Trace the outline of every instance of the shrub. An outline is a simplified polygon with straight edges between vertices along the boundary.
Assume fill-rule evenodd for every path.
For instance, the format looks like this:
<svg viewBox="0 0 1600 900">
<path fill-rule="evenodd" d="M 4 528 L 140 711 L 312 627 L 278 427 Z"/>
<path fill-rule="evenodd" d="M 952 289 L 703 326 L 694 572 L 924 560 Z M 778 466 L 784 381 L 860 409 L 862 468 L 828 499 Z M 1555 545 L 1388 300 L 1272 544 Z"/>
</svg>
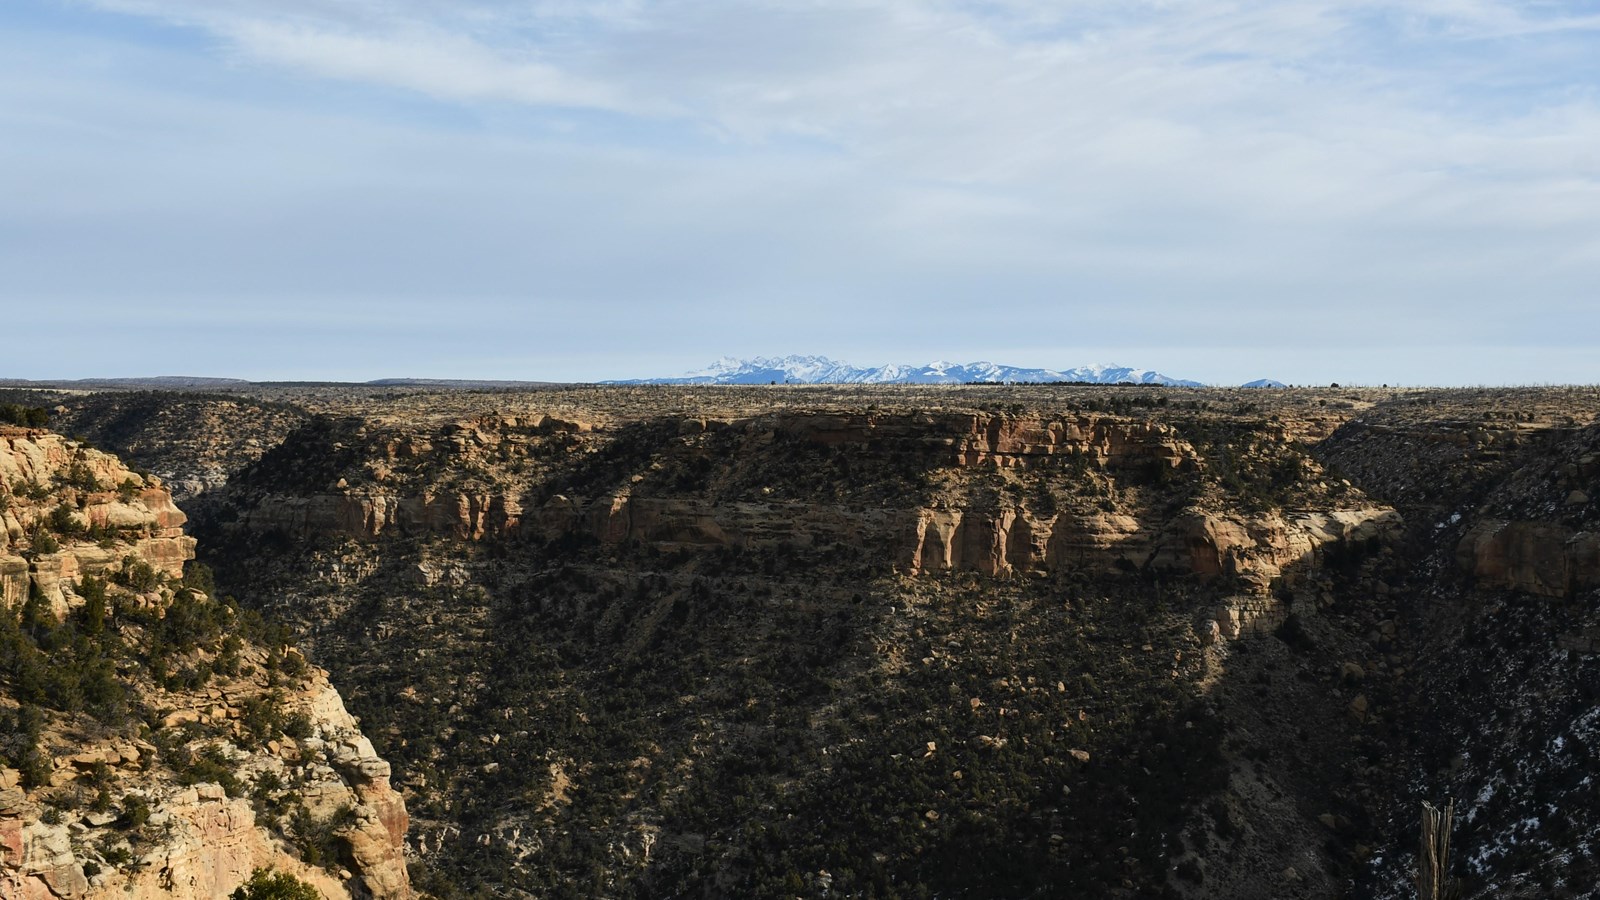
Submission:
<svg viewBox="0 0 1600 900">
<path fill-rule="evenodd" d="M 343 806 L 326 820 L 317 820 L 304 805 L 299 806 L 293 815 L 291 826 L 301 849 L 303 861 L 309 864 L 329 868 L 339 865 L 343 840 L 338 834 L 355 820 L 354 808 L 347 804 Z"/>
<path fill-rule="evenodd" d="M 141 795 L 129 794 L 123 798 L 121 805 L 121 816 L 118 821 L 119 825 L 125 828 L 132 829 L 140 828 L 148 822 L 151 812 L 147 799 Z"/>
<path fill-rule="evenodd" d="M 34 750 L 19 761 L 19 769 L 23 786 L 31 789 L 43 787 L 49 784 L 53 773 L 53 767 L 49 758 L 42 751 Z"/>
<path fill-rule="evenodd" d="M 183 586 L 210 596 L 215 596 L 215 586 L 213 570 L 203 563 L 195 562 L 187 566 L 182 581 Z"/>
<path fill-rule="evenodd" d="M 290 798 L 282 792 L 283 786 L 282 779 L 274 772 L 266 771 L 258 774 L 250 790 L 250 798 L 259 822 L 274 822 L 281 817 Z"/>
<path fill-rule="evenodd" d="M 240 653 L 244 644 L 237 635 L 229 634 L 223 638 L 220 647 L 219 654 L 213 665 L 213 669 L 217 673 L 231 677 L 239 676 L 242 667 Z"/>
<path fill-rule="evenodd" d="M 189 785 L 204 783 L 216 783 L 223 787 L 228 797 L 238 797 L 244 795 L 244 785 L 233 772 L 233 765 L 222 749 L 214 744 L 205 746 L 199 753 L 192 754 L 186 762 L 178 766 L 180 784 Z"/>
<path fill-rule="evenodd" d="M 11 492 L 13 496 L 35 501 L 46 499 L 52 494 L 52 490 L 48 485 L 19 478 L 11 484 Z"/>
<path fill-rule="evenodd" d="M 137 592 L 144 593 L 155 589 L 160 583 L 160 575 L 147 561 L 130 556 L 125 558 L 122 571 L 118 573 L 117 580 L 122 584 Z"/>
<path fill-rule="evenodd" d="M 282 727 L 283 734 L 297 740 L 309 737 L 312 732 L 312 723 L 308 714 L 302 711 L 293 713 L 284 720 Z"/>
<path fill-rule="evenodd" d="M 281 710 L 282 699 L 281 694 L 273 693 L 246 699 L 243 704 L 240 723 L 250 741 L 257 746 L 276 737 L 281 734 L 284 722 Z"/>
<path fill-rule="evenodd" d="M 76 537 L 82 535 L 86 530 L 86 526 L 78 520 L 72 507 L 64 503 L 57 506 L 52 510 L 47 519 L 47 525 L 51 531 L 64 537 Z"/>
<path fill-rule="evenodd" d="M 128 866 L 133 860 L 132 854 L 126 845 L 122 843 L 120 839 L 112 835 L 108 835 L 100 841 L 99 850 L 102 857 L 108 864 L 118 867 Z"/>
<path fill-rule="evenodd" d="M 49 414 L 46 409 L 39 407 L 26 407 L 13 403 L 0 404 L 0 423 L 33 428 L 41 428 L 47 425 L 49 420 Z"/>
<path fill-rule="evenodd" d="M 305 677 L 309 668 L 303 656 L 296 650 L 290 649 L 284 653 L 280 666 L 281 673 L 292 679 L 298 680 Z"/>
<path fill-rule="evenodd" d="M 86 464 L 81 461 L 75 461 L 60 479 L 63 484 L 92 492 L 101 490 L 101 486 L 96 477 Z"/>
<path fill-rule="evenodd" d="M 108 599 L 105 581 L 90 575 L 85 575 L 80 581 L 77 587 L 77 593 L 84 598 L 84 604 L 79 612 L 82 628 L 85 634 L 92 636 L 102 634 L 108 610 Z"/>
<path fill-rule="evenodd" d="M 230 900 L 323 900 L 313 886 L 289 874 L 258 868 L 252 872 L 251 877 L 230 895 Z"/>
<path fill-rule="evenodd" d="M 107 787 L 112 781 L 114 777 L 110 766 L 102 760 L 94 763 L 89 774 L 90 783 L 98 787 Z M 109 808 L 109 797 L 106 798 L 106 806 L 96 811 L 104 811 Z"/>
<path fill-rule="evenodd" d="M 59 543 L 54 536 L 44 529 L 40 528 L 35 530 L 31 535 L 29 549 L 31 553 L 40 555 L 56 553 L 60 548 Z"/>
<path fill-rule="evenodd" d="M 161 632 L 165 641 L 178 651 L 186 651 L 204 643 L 208 643 L 218 637 L 225 622 L 227 612 L 224 607 L 206 600 L 192 590 L 182 589 L 176 593 L 161 622 Z"/>
</svg>

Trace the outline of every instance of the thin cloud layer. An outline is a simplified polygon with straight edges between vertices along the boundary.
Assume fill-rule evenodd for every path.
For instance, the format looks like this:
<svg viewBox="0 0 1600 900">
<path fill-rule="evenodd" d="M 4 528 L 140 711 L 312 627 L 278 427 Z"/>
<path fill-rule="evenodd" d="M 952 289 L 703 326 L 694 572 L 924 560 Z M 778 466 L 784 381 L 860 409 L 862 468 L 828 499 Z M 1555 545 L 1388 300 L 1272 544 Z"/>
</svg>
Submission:
<svg viewBox="0 0 1600 900">
<path fill-rule="evenodd" d="M 1600 334 L 1590 286 L 1600 282 L 1599 17 L 1580 4 L 1457 2 L 1100 3 L 966 2 L 334 2 L 330 0 L 20 0 L 0 45 L 0 118 L 20 140 L 0 151 L 0 190 L 19 201 L 0 213 L 0 262 L 16 275 L 0 297 L 36 312 L 44 302 L 125 311 L 218 335 L 264 308 L 284 310 L 302 345 L 337 347 L 347 374 L 581 378 L 666 374 L 726 354 L 823 352 L 860 362 L 985 356 L 1020 365 L 1072 366 L 1092 359 L 1056 356 L 1098 346 L 1150 355 L 1109 360 L 1206 380 L 1363 378 L 1341 367 L 1376 352 L 1411 360 L 1380 381 L 1529 381 L 1527 359 L 1551 347 L 1548 381 L 1597 379 L 1570 350 L 1576 333 Z M 409 324 L 387 338 L 410 368 L 333 325 L 377 308 L 403 310 Z M 515 341 L 555 324 L 572 352 L 558 365 Z M 479 353 L 435 342 L 478 333 Z M 1256 354 L 1302 370 L 1261 370 Z M 266 373 L 272 349 L 247 364 Z"/>
</svg>

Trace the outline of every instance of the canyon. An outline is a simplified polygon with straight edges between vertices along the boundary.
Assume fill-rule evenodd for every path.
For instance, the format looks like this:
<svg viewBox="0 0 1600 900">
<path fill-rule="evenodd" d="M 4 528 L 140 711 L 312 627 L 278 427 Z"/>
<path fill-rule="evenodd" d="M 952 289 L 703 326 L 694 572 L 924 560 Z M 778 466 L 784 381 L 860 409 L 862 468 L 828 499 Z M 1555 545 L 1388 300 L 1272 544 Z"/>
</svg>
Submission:
<svg viewBox="0 0 1600 900">
<path fill-rule="evenodd" d="M 1463 897 L 1592 896 L 1600 828 L 1592 771 L 1600 723 L 1600 393 L 1592 389 L 1428 390 L 1032 386 L 612 387 L 466 391 L 425 387 L 254 386 L 221 392 L 18 391 L 8 399 L 50 409 L 52 432 L 18 432 L 0 462 L 7 485 L 73 478 L 104 488 L 10 503 L 0 573 L 8 607 L 34 602 L 70 620 L 83 577 L 114 577 L 140 559 L 172 590 L 196 558 L 215 573 L 215 601 L 288 628 L 312 673 L 282 700 L 316 727 L 240 762 L 244 780 L 286 765 L 312 819 L 350 808 L 332 869 L 290 854 L 295 827 L 252 822 L 250 805 L 199 783 L 169 798 L 231 879 L 270 858 L 329 892 L 456 897 L 851 896 L 1408 897 L 1418 803 L 1457 797 Z M 66 834 L 26 856 L 37 896 L 83 896 L 66 858 L 87 842 Z M 189 704 L 163 699 L 161 709 L 222 727 L 271 685 L 259 680 Z M 50 515 L 106 538 L 34 553 L 29 538 Z M 92 890 L 123 889 L 124 870 L 104 865 Z M 270 647 L 240 651 L 263 678 Z M 156 609 L 172 602 L 157 590 L 128 604 Z M 37 830 L 38 812 L 0 816 Z"/>
</svg>

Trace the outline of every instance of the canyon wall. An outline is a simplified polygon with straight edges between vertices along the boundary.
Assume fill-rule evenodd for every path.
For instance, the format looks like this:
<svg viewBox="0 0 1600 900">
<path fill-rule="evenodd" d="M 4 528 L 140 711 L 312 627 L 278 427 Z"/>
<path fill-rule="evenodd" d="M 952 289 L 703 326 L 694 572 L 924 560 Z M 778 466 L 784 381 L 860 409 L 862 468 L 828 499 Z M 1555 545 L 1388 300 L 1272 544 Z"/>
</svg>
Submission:
<svg viewBox="0 0 1600 900">
<path fill-rule="evenodd" d="M 306 539 L 318 536 L 364 541 L 393 537 L 434 537 L 461 541 L 555 539 L 577 535 L 607 544 L 640 543 L 667 550 L 869 547 L 880 562 L 910 574 L 973 570 L 988 575 L 1080 569 L 1098 573 L 1139 570 L 1168 574 L 1239 578 L 1250 592 L 1265 593 L 1287 572 L 1313 564 L 1319 548 L 1330 543 L 1388 540 L 1401 526 L 1395 510 L 1355 498 L 1314 508 L 1248 512 L 1200 507 L 1100 509 L 1097 503 L 1040 513 L 1025 502 L 973 496 L 967 481 L 1013 471 L 1022 477 L 1090 479 L 1159 485 L 1205 467 L 1203 455 L 1171 424 L 1092 415 L 1053 417 L 968 414 L 793 414 L 742 420 L 685 420 L 668 430 L 662 452 L 694 454 L 716 466 L 720 454 L 695 442 L 714 436 L 746 458 L 725 462 L 750 466 L 793 445 L 821 447 L 859 459 L 891 460 L 917 470 L 953 472 L 949 482 L 926 492 L 888 497 L 875 506 L 832 500 L 777 500 L 661 489 L 649 481 L 661 462 L 611 474 L 623 487 L 590 497 L 559 493 L 540 500 L 535 489 L 510 485 L 463 491 L 442 486 L 437 478 L 405 476 L 406 461 L 430 459 L 434 472 L 503 466 L 543 433 L 582 434 L 603 442 L 607 435 L 590 425 L 540 416 L 529 422 L 501 416 L 454 424 L 438 432 L 369 436 L 362 479 L 341 479 L 327 489 L 291 494 L 262 490 L 241 503 L 230 529 Z M 1281 443 L 1285 429 L 1265 428 L 1260 440 Z"/>
<path fill-rule="evenodd" d="M 31 748 L 5 747 L 20 769 L 0 764 L 0 895 L 19 900 L 58 900 L 218 898 L 226 896 L 257 868 L 269 867 L 301 877 L 327 897 L 409 898 L 411 894 L 403 850 L 408 818 L 402 797 L 389 784 L 389 765 L 381 760 L 323 671 L 307 666 L 293 650 L 258 646 L 228 635 L 167 621 L 176 604 L 187 621 L 238 621 L 185 579 L 196 541 L 182 533 L 185 517 L 159 480 L 129 471 L 116 458 L 44 430 L 0 430 L 0 477 L 4 500 L 4 543 L 0 545 L 1 614 L 11 617 L 7 669 L 0 683 L 0 715 L 29 725 Z M 272 804 L 305 805 L 308 822 L 327 822 L 342 855 L 330 868 L 307 864 L 292 840 L 306 836 L 264 812 Z M 180 644 L 153 663 L 155 631 Z M 129 719 L 129 708 L 159 716 L 141 725 Z M 79 681 L 90 678 L 99 686 L 77 695 Z M 205 672 L 196 688 L 185 673 Z M 114 685 L 102 668 L 115 666 Z"/>
<path fill-rule="evenodd" d="M 1467 897 L 1533 898 L 1595 882 L 1586 863 L 1600 843 L 1589 764 L 1597 667 L 1594 412 L 1563 392 L 993 390 L 835 394 L 621 390 L 339 399 L 307 392 L 320 414 L 214 490 L 196 519 L 227 590 L 298 625 L 310 654 L 331 667 L 412 801 L 418 885 L 592 896 L 1044 895 L 1204 897 L 1400 897 L 1420 799 L 1473 798 L 1460 829 Z"/>
</svg>

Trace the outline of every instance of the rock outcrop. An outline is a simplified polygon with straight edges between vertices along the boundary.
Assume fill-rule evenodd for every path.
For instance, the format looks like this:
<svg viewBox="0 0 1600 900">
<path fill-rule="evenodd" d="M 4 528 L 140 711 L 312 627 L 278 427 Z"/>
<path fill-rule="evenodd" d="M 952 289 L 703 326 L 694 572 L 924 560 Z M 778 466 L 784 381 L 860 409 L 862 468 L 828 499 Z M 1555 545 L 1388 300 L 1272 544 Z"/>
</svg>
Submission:
<svg viewBox="0 0 1600 900">
<path fill-rule="evenodd" d="M 1190 511 L 1171 519 L 1150 521 L 1132 515 L 1097 512 L 1063 512 L 1051 517 L 1035 517 L 1026 507 L 972 512 L 959 509 L 863 510 L 794 503 L 714 503 L 684 499 L 636 498 L 623 494 L 585 502 L 557 496 L 537 517 L 548 538 L 576 530 L 604 543 L 643 542 L 663 550 L 774 547 L 781 545 L 878 547 L 895 567 L 913 574 L 964 571 L 998 575 L 1014 572 L 1082 570 L 1101 573 L 1147 569 L 1168 574 L 1236 577 L 1260 593 L 1297 568 L 1309 566 L 1322 546 L 1386 541 L 1396 536 L 1402 521 L 1392 508 L 1373 506 L 1314 512 L 1224 515 Z"/>
<path fill-rule="evenodd" d="M 162 574 L 180 578 L 185 563 L 194 558 L 195 540 L 182 532 L 186 518 L 159 479 L 130 471 L 115 456 L 82 446 L 52 432 L 0 428 L 0 480 L 8 491 L 0 520 L 4 533 L 0 548 L 0 602 L 14 606 L 37 587 L 59 613 L 65 612 L 72 600 L 67 584 L 84 576 L 120 571 L 129 557 L 143 561 Z M 32 534 L 60 530 L 64 524 L 70 536 L 86 535 L 95 541 L 51 539 L 39 548 L 29 546 Z"/>
<path fill-rule="evenodd" d="M 0 765 L 0 896 L 25 900 L 224 898 L 258 867 L 276 868 L 310 882 L 326 897 L 406 898 L 412 896 L 403 851 L 408 819 L 402 797 L 389 785 L 389 772 L 323 672 L 309 666 L 290 648 L 256 646 L 238 636 L 239 616 L 183 579 L 196 542 L 182 533 L 185 518 L 159 480 L 133 473 L 111 456 L 45 431 L 10 429 L 0 432 L 0 478 L 4 485 L 4 543 L 0 547 L 1 614 L 9 617 L 7 669 L 0 670 L 0 718 L 32 722 L 22 744 L 8 736 L 0 753 L 17 754 L 21 770 Z M 339 857 L 304 861 L 319 829 L 326 829 Z M 141 728 L 128 709 L 147 709 L 152 718 Z"/>
<path fill-rule="evenodd" d="M 26 900 L 121 898 L 213 898 L 226 896 L 257 868 L 275 868 L 315 885 L 325 897 L 405 898 L 411 896 L 403 853 L 407 816 L 402 799 L 389 785 L 387 764 L 379 759 L 323 673 L 316 672 L 283 703 L 289 715 L 303 715 L 310 731 L 300 740 L 282 737 L 261 750 L 246 750 L 227 742 L 219 744 L 240 778 L 259 785 L 265 775 L 304 796 L 313 819 L 340 819 L 339 836 L 348 846 L 350 870 L 342 874 L 305 864 L 293 846 L 260 818 L 249 797 L 233 796 L 219 783 L 184 784 L 163 769 L 155 747 L 143 742 L 71 746 L 58 761 L 50 785 L 58 795 L 91 776 L 95 763 L 105 763 L 126 804 L 134 796 L 147 812 L 148 827 L 130 826 L 123 815 L 78 810 L 56 811 L 53 823 L 41 817 L 49 799 L 41 792 L 26 792 L 14 785 L 0 793 L 0 895 Z M 235 682 L 222 696 L 200 698 L 199 708 L 177 708 L 168 719 L 225 726 L 235 724 L 246 702 L 265 696 L 267 686 Z M 120 866 L 106 859 L 121 846 L 131 857 Z M 16 772 L 6 769 L 0 780 L 16 785 Z M 180 704 L 186 697 L 167 695 L 162 699 Z"/>
<path fill-rule="evenodd" d="M 518 530 L 523 512 L 519 500 L 501 493 L 425 491 L 416 495 L 402 496 L 376 491 L 353 493 L 333 493 L 269 498 L 244 515 L 239 525 L 255 531 L 275 531 L 298 539 L 319 535 L 371 541 L 386 536 L 438 536 L 458 540 L 476 541 L 505 536 Z"/>
<path fill-rule="evenodd" d="M 1549 597 L 1569 597 L 1580 591 L 1600 586 L 1600 533 L 1576 530 L 1557 523 L 1489 519 L 1480 522 L 1467 532 L 1457 547 L 1457 563 L 1482 586 L 1503 588 Z"/>
</svg>

